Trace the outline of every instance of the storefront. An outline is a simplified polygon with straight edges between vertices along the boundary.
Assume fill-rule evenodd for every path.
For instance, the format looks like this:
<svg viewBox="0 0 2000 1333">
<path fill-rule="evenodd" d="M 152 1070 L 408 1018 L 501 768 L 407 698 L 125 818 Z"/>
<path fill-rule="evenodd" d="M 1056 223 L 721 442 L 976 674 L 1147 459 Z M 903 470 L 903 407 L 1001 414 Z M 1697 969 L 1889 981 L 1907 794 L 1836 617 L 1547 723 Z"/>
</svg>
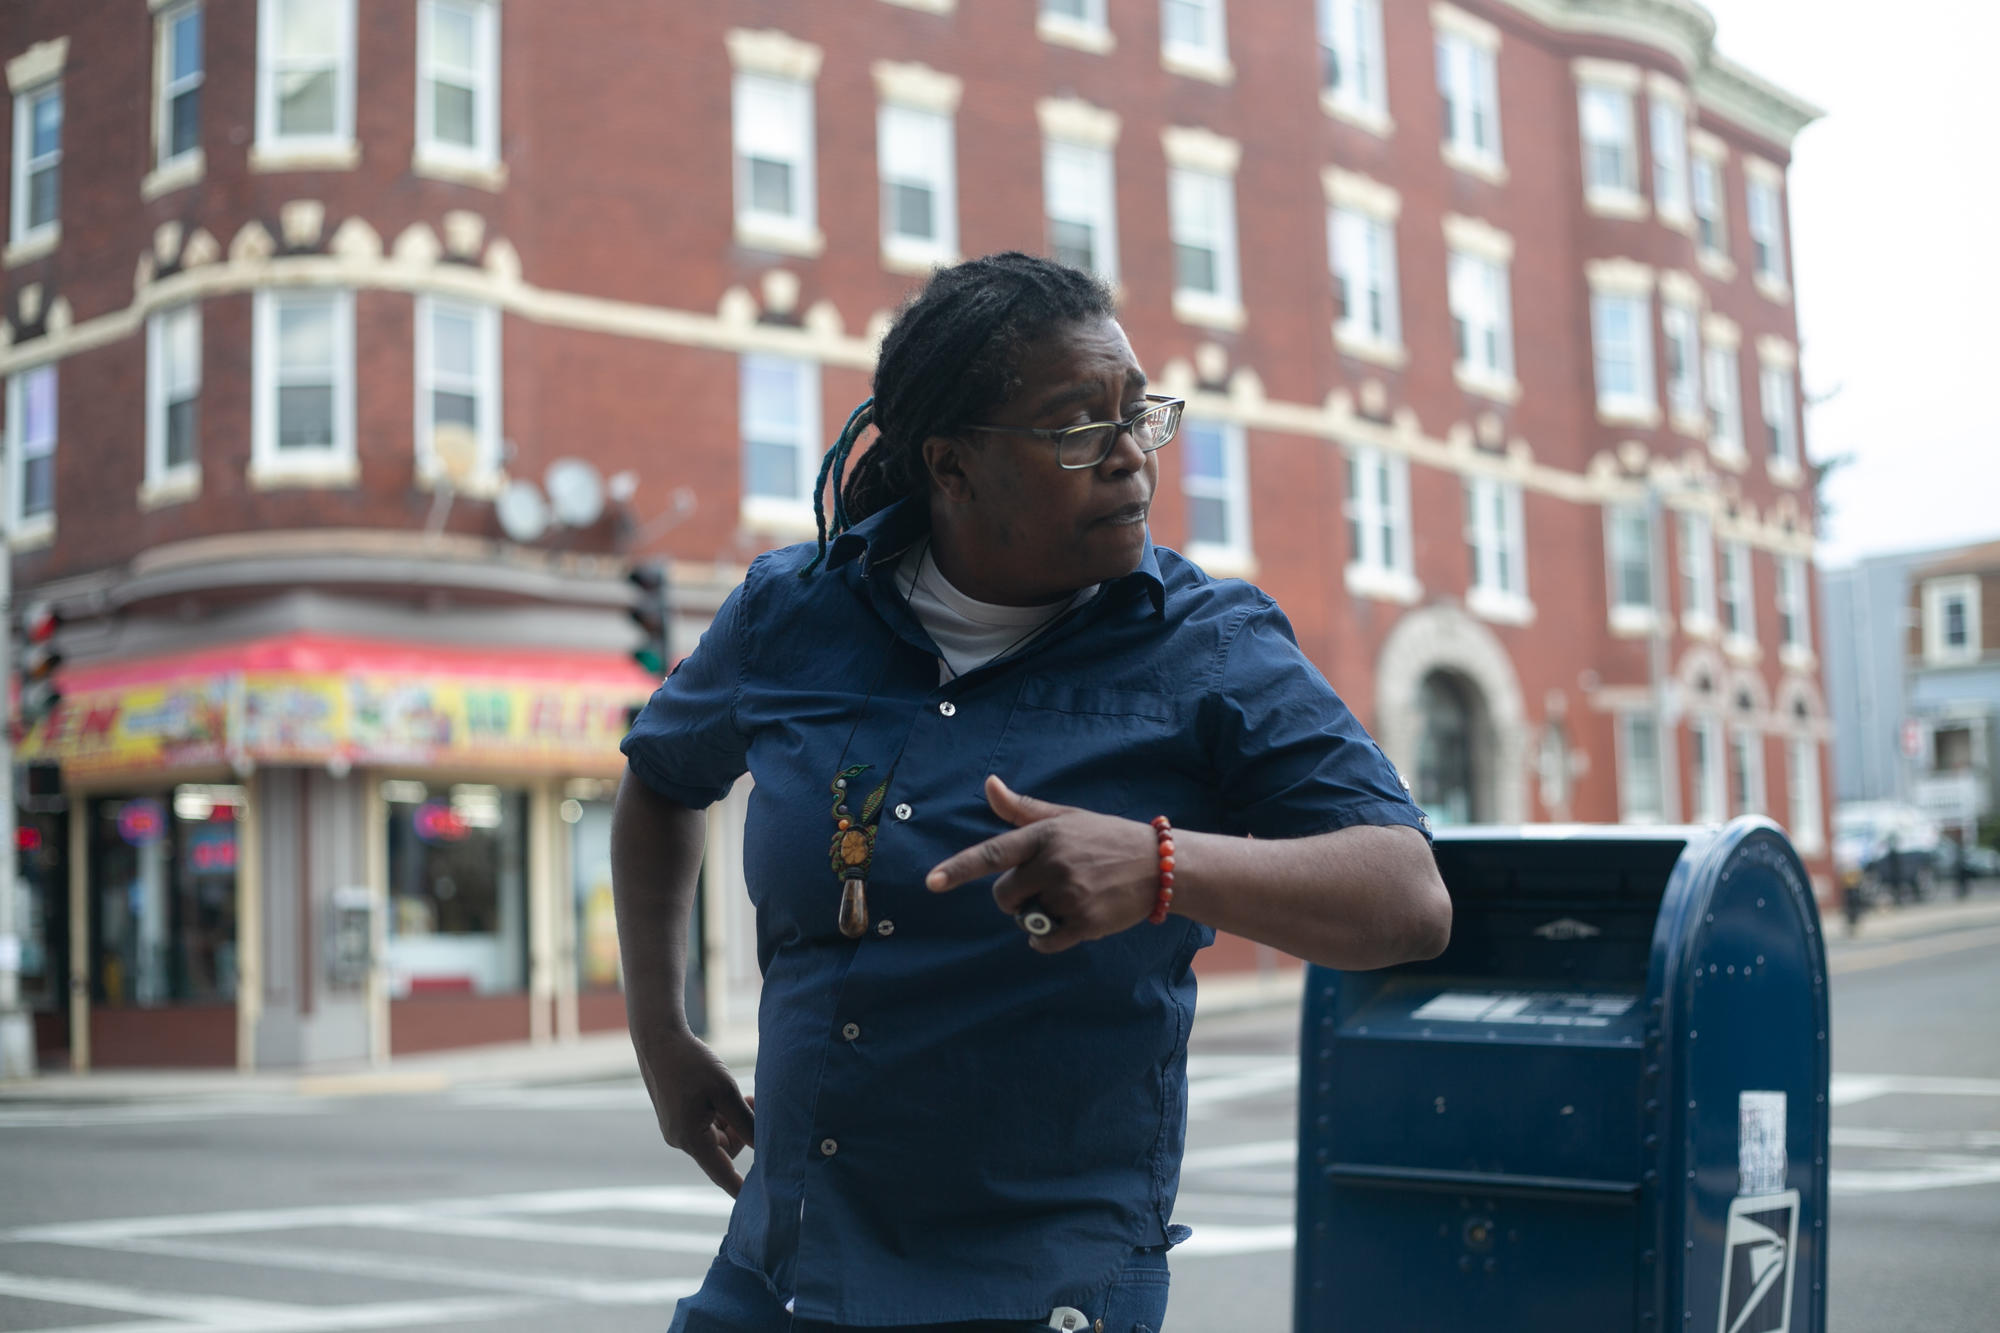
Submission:
<svg viewBox="0 0 2000 1333">
<path fill-rule="evenodd" d="M 154 662 L 90 665 L 67 673 L 64 705 L 22 744 L 22 758 L 59 761 L 64 779 L 60 810 L 23 816 L 22 849 L 30 892 L 25 967 L 44 1056 L 90 1065 L 302 1065 L 496 1041 L 545 1039 L 624 1023 L 609 882 L 609 814 L 628 709 L 644 700 L 653 682 L 629 662 L 599 654 L 415 645 L 299 633 Z"/>
</svg>

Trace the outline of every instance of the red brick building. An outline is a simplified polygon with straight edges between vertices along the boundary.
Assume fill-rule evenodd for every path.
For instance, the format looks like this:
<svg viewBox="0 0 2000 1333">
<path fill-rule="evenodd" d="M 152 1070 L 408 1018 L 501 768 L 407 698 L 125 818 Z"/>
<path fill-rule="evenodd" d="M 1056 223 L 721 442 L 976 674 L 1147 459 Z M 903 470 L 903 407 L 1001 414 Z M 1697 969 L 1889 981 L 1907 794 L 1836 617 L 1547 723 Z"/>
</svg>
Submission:
<svg viewBox="0 0 2000 1333">
<path fill-rule="evenodd" d="M 28 980 L 47 1048 L 81 1062 L 306 1062 L 618 1024 L 602 843 L 622 708 L 648 684 L 629 664 L 623 562 L 642 551 L 671 560 L 681 648 L 758 550 L 808 535 L 815 461 L 866 383 L 887 314 L 933 263 L 1010 247 L 1053 252 L 1113 279 L 1140 359 L 1190 410 L 1163 467 L 1153 536 L 1277 595 L 1307 647 L 1441 820 L 1674 820 L 1769 811 L 1822 871 L 1825 714 L 1811 645 L 1812 496 L 1801 444 L 1784 181 L 1790 138 L 1817 112 L 1717 54 L 1712 20 L 1689 0 L 1096 0 L 534 5 L 487 0 L 168 0 L 96 6 L 21 0 L 6 13 L 8 216 L 1 353 L 14 577 L 65 615 L 66 703 L 24 749 L 63 762 L 65 798 L 30 816 Z M 706 919 L 708 998 L 719 1023 L 741 1018 L 756 981 L 732 865 L 740 805 L 716 811 Z M 551 463 L 573 457 L 637 484 L 526 541 L 531 511 Z M 1253 951 L 1224 941 L 1210 968 L 1245 967 Z"/>
</svg>

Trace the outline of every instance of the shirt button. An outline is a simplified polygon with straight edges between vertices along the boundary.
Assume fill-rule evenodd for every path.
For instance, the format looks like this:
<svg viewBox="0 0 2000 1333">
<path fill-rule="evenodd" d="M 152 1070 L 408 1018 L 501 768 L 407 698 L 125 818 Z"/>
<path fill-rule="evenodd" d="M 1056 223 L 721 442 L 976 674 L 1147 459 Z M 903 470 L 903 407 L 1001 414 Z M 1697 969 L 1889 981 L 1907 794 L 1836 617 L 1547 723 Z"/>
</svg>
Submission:
<svg viewBox="0 0 2000 1333">
<path fill-rule="evenodd" d="M 819 1147 L 822 1156 L 830 1158 L 838 1152 L 837 1141 L 830 1137 L 822 1140 Z"/>
<path fill-rule="evenodd" d="M 913 814 L 912 807 L 907 803 L 899 803 L 894 809 L 894 815 L 899 820 L 907 821 Z"/>
<path fill-rule="evenodd" d="M 850 1042 L 855 1041 L 860 1036 L 860 1029 L 858 1025 L 852 1022 L 848 1022 L 841 1029 L 843 1038 Z"/>
<path fill-rule="evenodd" d="M 951 700 L 941 701 L 938 707 L 940 714 L 946 717 L 950 717 L 954 716 L 957 710 L 955 705 Z"/>
<path fill-rule="evenodd" d="M 895 927 L 893 921 L 889 919 L 882 919 L 877 924 L 876 929 L 879 936 L 888 937 L 894 933 Z"/>
</svg>

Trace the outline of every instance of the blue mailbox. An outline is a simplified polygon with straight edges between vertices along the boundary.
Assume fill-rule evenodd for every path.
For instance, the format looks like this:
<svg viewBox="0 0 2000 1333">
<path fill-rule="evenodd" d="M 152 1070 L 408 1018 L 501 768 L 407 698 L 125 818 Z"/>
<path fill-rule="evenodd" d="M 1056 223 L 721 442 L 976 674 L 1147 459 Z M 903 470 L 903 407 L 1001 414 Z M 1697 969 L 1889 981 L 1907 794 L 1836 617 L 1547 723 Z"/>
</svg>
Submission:
<svg viewBox="0 0 2000 1333">
<path fill-rule="evenodd" d="M 1295 1312 L 1297 1333 L 1553 1333 L 1580 1332 L 1824 1333 L 1829 1054 L 1825 952 L 1810 883 L 1785 835 L 1767 819 L 1743 818 L 1721 828 L 1471 828 L 1438 833 L 1435 856 L 1454 903 L 1453 940 L 1438 959 L 1364 974 L 1311 969 L 1303 1021 Z"/>
</svg>

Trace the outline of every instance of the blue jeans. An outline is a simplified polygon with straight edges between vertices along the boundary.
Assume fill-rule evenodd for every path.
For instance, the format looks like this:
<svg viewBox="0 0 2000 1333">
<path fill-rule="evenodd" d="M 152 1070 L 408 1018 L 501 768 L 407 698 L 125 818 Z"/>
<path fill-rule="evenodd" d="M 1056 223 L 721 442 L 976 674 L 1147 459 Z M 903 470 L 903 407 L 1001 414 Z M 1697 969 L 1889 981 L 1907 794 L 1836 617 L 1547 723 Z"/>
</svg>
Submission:
<svg viewBox="0 0 2000 1333">
<path fill-rule="evenodd" d="M 668 1333 L 846 1333 L 850 1327 L 797 1318 L 788 1313 L 758 1275 L 718 1255 L 699 1290 L 678 1303 Z M 1159 1333 L 1163 1323 L 1169 1291 L 1169 1273 L 1164 1249 L 1139 1249 L 1105 1295 L 1102 1309 L 1082 1312 L 1105 1333 Z M 899 1325 L 900 1333 L 1026 1333 L 1046 1327 L 1045 1320 L 1027 1321 L 983 1321 L 923 1326 Z"/>
</svg>

